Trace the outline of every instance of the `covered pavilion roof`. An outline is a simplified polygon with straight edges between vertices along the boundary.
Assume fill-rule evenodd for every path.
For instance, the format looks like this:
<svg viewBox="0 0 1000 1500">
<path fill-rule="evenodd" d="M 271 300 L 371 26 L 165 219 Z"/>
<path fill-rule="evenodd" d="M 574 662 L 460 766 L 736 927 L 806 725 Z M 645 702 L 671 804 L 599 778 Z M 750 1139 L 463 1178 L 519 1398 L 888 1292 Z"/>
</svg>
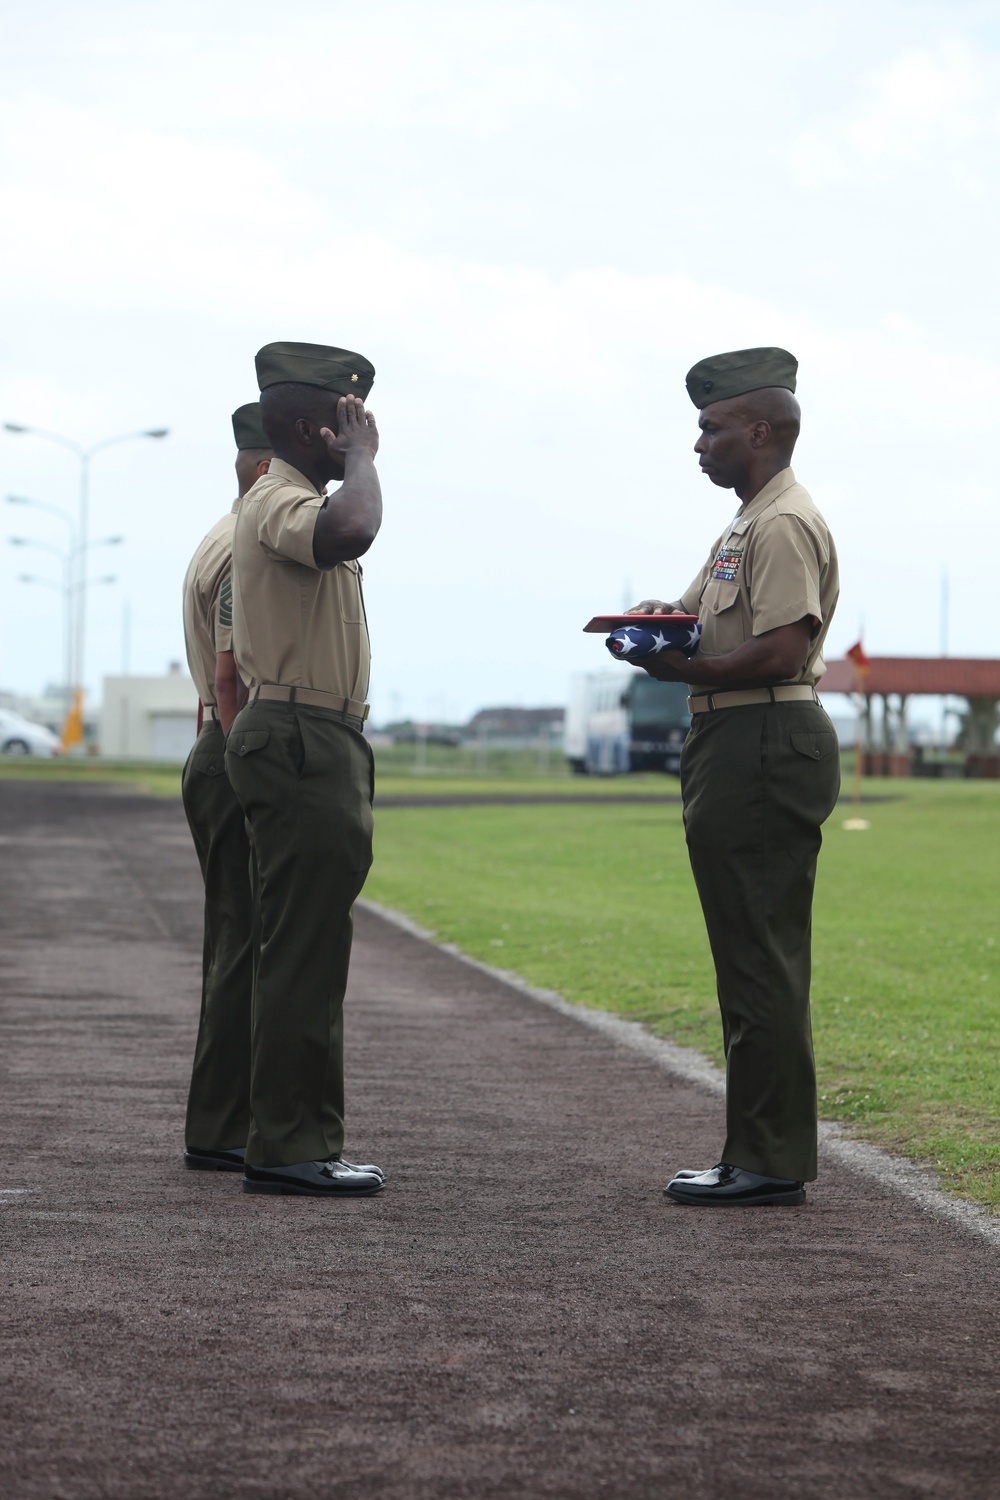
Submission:
<svg viewBox="0 0 1000 1500">
<path fill-rule="evenodd" d="M 938 695 L 946 696 L 1000 698 L 1000 659 L 938 657 L 934 658 L 888 657 L 869 657 L 870 668 L 860 681 L 855 663 L 848 659 L 829 662 L 826 673 L 817 685 L 819 693 L 848 693 L 862 690 L 865 694 Z"/>
</svg>

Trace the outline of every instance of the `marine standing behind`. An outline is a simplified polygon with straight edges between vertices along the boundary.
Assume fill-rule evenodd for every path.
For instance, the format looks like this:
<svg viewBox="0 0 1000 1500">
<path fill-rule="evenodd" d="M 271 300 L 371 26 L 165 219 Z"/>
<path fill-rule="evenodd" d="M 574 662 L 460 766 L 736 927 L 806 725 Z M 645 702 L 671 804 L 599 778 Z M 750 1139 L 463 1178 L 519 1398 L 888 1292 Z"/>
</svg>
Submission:
<svg viewBox="0 0 1000 1500">
<path fill-rule="evenodd" d="M 680 763 L 685 831 L 715 965 L 727 1063 L 726 1138 L 720 1163 L 708 1170 L 679 1172 L 664 1191 L 675 1201 L 699 1205 L 796 1204 L 805 1198 L 804 1183 L 816 1177 L 817 1101 L 809 1006 L 812 899 L 822 825 L 836 803 L 840 783 L 838 737 L 815 692 L 824 669 L 821 651 L 839 594 L 838 557 L 827 524 L 789 466 L 800 423 L 795 391 L 797 363 L 784 349 L 766 348 L 729 352 L 700 362 L 686 376 L 688 394 L 700 410 L 698 452 L 702 470 L 718 486 L 735 489 L 741 507 L 692 584 L 674 605 L 650 599 L 636 608 L 697 613 L 703 626 L 699 649 L 693 660 L 669 651 L 642 665 L 659 679 L 689 682 L 692 723 Z"/>
<path fill-rule="evenodd" d="M 234 640 L 237 664 L 250 694 L 227 740 L 226 766 L 249 825 L 255 854 L 260 945 L 255 967 L 250 1076 L 250 1121 L 243 1190 L 331 1197 L 376 1193 L 385 1185 L 382 1170 L 344 1161 L 343 1006 L 352 941 L 352 910 L 372 860 L 373 758 L 363 734 L 370 659 L 359 558 L 370 548 L 382 521 L 381 491 L 374 463 L 379 441 L 373 416 L 363 408 L 375 371 L 360 354 L 312 344 L 281 343 L 265 346 L 256 357 L 263 426 L 275 454 L 268 472 L 242 501 L 234 538 Z M 329 498 L 323 492 L 331 479 L 344 482 Z"/>
<path fill-rule="evenodd" d="M 272 453 L 261 426 L 258 402 L 241 406 L 231 417 L 237 453 L 238 499 L 201 542 L 187 570 L 183 590 L 184 627 L 188 664 L 202 704 L 203 723 L 182 776 L 182 798 L 205 882 L 205 901 L 201 1011 L 185 1124 L 185 1164 L 190 1169 L 242 1171 L 249 1121 L 249 1075 L 252 980 L 252 912 L 249 865 L 250 853 L 243 813 L 224 768 L 224 741 L 238 710 L 239 682 L 232 645 L 232 541 L 240 500 L 266 470 Z"/>
</svg>

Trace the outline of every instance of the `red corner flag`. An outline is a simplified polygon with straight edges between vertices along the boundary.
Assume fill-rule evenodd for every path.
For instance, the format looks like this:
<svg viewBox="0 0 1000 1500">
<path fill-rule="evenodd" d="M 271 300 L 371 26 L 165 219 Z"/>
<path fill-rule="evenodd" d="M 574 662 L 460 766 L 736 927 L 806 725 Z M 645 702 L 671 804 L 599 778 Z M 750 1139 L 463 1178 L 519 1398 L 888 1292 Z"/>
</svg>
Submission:
<svg viewBox="0 0 1000 1500">
<path fill-rule="evenodd" d="M 860 640 L 846 652 L 847 659 L 851 660 L 859 671 L 863 672 L 869 669 L 870 665 L 870 661 L 863 648 Z"/>
</svg>

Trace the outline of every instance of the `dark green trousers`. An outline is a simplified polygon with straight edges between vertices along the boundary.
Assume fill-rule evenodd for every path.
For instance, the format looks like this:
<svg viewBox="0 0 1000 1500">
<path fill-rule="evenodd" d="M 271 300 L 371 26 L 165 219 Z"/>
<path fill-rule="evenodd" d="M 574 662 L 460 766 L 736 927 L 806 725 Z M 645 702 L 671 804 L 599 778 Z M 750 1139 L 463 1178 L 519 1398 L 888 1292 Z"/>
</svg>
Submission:
<svg viewBox="0 0 1000 1500">
<path fill-rule="evenodd" d="M 816 1178 L 817 1104 L 809 1003 L 811 968 L 811 911 L 822 824 L 836 804 L 840 783 L 838 740 L 830 720 L 818 704 L 806 702 L 728 708 L 695 716 L 682 756 L 681 775 L 687 844 L 715 964 L 727 1064 L 727 1136 L 721 1160 L 754 1172 L 807 1182 Z"/>
<path fill-rule="evenodd" d="M 327 710 L 290 704 L 253 702 L 240 712 L 227 740 L 226 767 L 249 824 L 255 855 L 259 944 L 254 979 L 247 1162 L 272 1167 L 339 1155 L 344 1139 L 343 1008 L 352 941 L 352 907 L 363 886 L 372 858 L 373 759 L 358 719 L 346 722 Z"/>
<path fill-rule="evenodd" d="M 253 972 L 250 849 L 243 812 L 225 771 L 223 733 L 217 722 L 206 721 L 183 769 L 182 798 L 205 882 L 205 903 L 201 1010 L 185 1127 L 186 1145 L 204 1149 L 230 1149 L 245 1146 L 249 1125 L 250 1031 Z"/>
</svg>

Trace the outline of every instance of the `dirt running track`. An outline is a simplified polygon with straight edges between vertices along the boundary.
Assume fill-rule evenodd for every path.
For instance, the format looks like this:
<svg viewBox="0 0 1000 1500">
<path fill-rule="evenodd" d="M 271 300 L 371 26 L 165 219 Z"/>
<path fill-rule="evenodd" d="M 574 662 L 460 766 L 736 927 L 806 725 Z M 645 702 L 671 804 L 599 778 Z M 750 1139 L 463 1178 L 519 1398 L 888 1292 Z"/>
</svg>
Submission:
<svg viewBox="0 0 1000 1500">
<path fill-rule="evenodd" d="M 667 1205 L 660 1192 L 671 1165 L 711 1163 L 720 1138 L 717 1101 L 370 915 L 360 916 L 349 1015 L 350 1155 L 382 1162 L 392 1177 L 382 1197 L 347 1204 L 243 1196 L 234 1177 L 184 1172 L 180 1155 L 186 1075 L 194 1038 L 200 933 L 198 875 L 179 804 L 104 791 L 0 781 L 0 893 L 5 1089 L 0 1221 L 4 1244 L 0 1488 L 8 1500 L 170 1500 L 595 1496 L 816 1500 L 1000 1494 L 1000 1308 L 995 1251 L 832 1163 L 802 1209 L 710 1214 Z"/>
</svg>

